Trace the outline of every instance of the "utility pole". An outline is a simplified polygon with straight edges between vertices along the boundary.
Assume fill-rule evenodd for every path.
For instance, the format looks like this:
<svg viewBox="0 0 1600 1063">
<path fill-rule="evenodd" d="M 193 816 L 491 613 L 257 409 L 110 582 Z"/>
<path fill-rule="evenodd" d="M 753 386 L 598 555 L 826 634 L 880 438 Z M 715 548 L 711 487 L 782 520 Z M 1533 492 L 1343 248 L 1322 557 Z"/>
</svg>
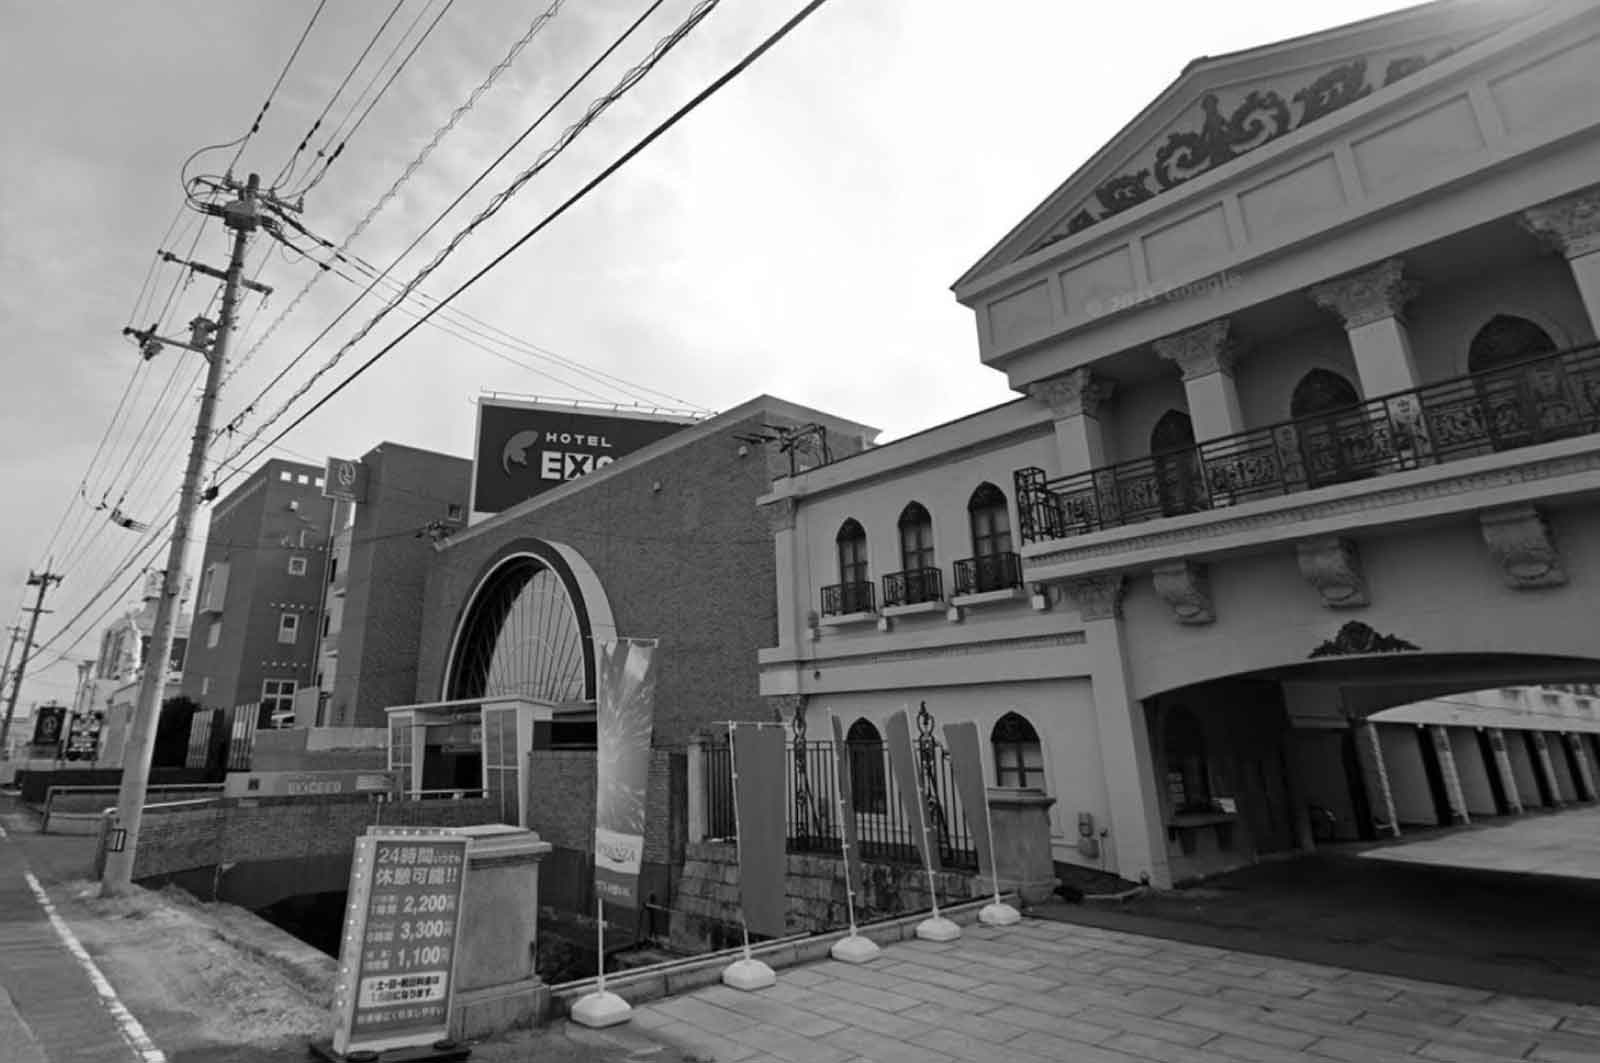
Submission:
<svg viewBox="0 0 1600 1063">
<path fill-rule="evenodd" d="M 47 571 L 41 574 L 30 571 L 27 585 L 38 588 L 35 605 L 27 610 L 31 615 L 22 645 L 22 653 L 16 669 L 10 676 L 11 688 L 3 720 L 0 724 L 0 756 L 8 756 L 10 731 L 22 681 L 24 677 L 34 643 L 34 638 L 39 616 L 50 611 L 43 608 L 44 597 L 50 586 L 61 582 L 63 576 Z M 16 643 L 14 634 L 12 646 L 14 650 Z"/>
<path fill-rule="evenodd" d="M 142 333 L 126 329 L 141 341 L 147 361 L 167 345 L 195 351 L 207 359 L 208 369 L 177 511 L 148 652 L 145 657 L 137 705 L 127 745 L 116 822 L 110 838 L 102 880 L 102 894 L 111 896 L 130 887 L 160 711 L 174 638 L 186 560 L 220 385 L 241 287 L 260 288 L 242 278 L 247 239 L 261 224 L 258 205 L 259 177 L 252 173 L 243 188 L 230 181 L 229 188 L 240 193 L 240 198 L 215 210 L 233 232 L 231 256 L 225 272 L 188 261 L 189 268 L 224 281 L 219 323 L 198 316 L 191 324 L 191 340 L 186 343 L 155 336 L 153 328 Z"/>
</svg>

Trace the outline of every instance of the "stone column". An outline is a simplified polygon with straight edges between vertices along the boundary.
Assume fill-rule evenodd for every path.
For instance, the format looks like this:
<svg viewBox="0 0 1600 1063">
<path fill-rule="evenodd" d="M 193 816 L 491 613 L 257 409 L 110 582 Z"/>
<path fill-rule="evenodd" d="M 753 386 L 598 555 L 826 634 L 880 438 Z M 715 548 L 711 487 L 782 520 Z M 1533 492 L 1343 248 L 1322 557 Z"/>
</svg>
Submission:
<svg viewBox="0 0 1600 1063">
<path fill-rule="evenodd" d="M 1420 383 L 1402 314 L 1404 304 L 1416 295 L 1416 287 L 1403 278 L 1403 263 L 1393 258 L 1369 270 L 1314 286 L 1309 292 L 1314 302 L 1338 315 L 1346 328 L 1364 396 L 1373 398 L 1417 387 Z"/>
<path fill-rule="evenodd" d="M 1049 407 L 1053 418 L 1060 464 L 1058 475 L 1066 477 L 1108 464 L 1101 420 L 1101 410 L 1113 394 L 1113 383 L 1098 377 L 1086 368 L 1080 368 L 1027 385 L 1027 393 L 1033 398 Z"/>
<path fill-rule="evenodd" d="M 1394 836 L 1399 837 L 1401 833 L 1392 788 L 1383 754 L 1381 740 L 1376 727 L 1370 719 L 1360 724 L 1367 741 L 1367 750 L 1371 763 L 1371 779 L 1377 791 L 1378 804 L 1386 817 L 1386 822 L 1378 825 Z"/>
<path fill-rule="evenodd" d="M 1489 734 L 1494 760 L 1494 768 L 1501 782 L 1510 814 L 1521 815 L 1525 810 L 1520 795 L 1515 774 L 1506 745 L 1503 732 L 1498 728 L 1490 728 Z"/>
<path fill-rule="evenodd" d="M 1218 319 L 1194 329 L 1154 341 L 1153 347 L 1159 356 L 1176 364 L 1182 373 L 1190 415 L 1198 442 L 1234 435 L 1245 430 L 1233 374 L 1237 351 L 1229 337 L 1230 324 L 1227 319 Z"/>
<path fill-rule="evenodd" d="M 1542 773 L 1551 798 L 1551 807 L 1558 808 L 1566 804 L 1550 752 L 1545 734 L 1537 731 L 1532 732 L 1537 755 L 1535 770 Z"/>
<path fill-rule="evenodd" d="M 1589 317 L 1592 330 L 1600 336 L 1600 186 L 1594 186 L 1580 193 L 1526 210 L 1521 219 L 1524 226 L 1567 259 Z"/>
<path fill-rule="evenodd" d="M 1111 821 L 1111 869 L 1127 880 L 1169 889 L 1172 884 L 1154 757 L 1145 707 L 1132 694 L 1121 609 L 1126 578 L 1121 574 L 1075 578 L 1065 582 L 1061 590 L 1068 603 L 1077 609 L 1083 624 Z"/>
<path fill-rule="evenodd" d="M 1576 734 L 1567 734 L 1563 736 L 1572 754 L 1573 759 L 1577 767 L 1577 782 L 1581 798 L 1586 801 L 1594 801 L 1600 797 L 1592 764 L 1580 736 Z"/>
<path fill-rule="evenodd" d="M 531 831 L 499 825 L 452 828 L 449 833 L 469 837 L 450 1033 L 455 1040 L 477 1039 L 536 1021 L 548 1011 L 549 989 L 536 974 L 539 864 L 553 847 Z"/>
<path fill-rule="evenodd" d="M 1453 824 L 1467 824 L 1471 822 L 1466 800 L 1448 731 L 1443 725 L 1433 724 L 1428 728 L 1440 765 Z"/>
<path fill-rule="evenodd" d="M 782 498 L 763 507 L 773 539 L 776 578 L 777 646 L 797 652 L 801 644 L 799 619 L 811 608 L 810 589 L 800 586 L 800 574 L 805 567 L 798 553 L 802 547 L 796 532 L 798 500 L 794 498 Z"/>
<path fill-rule="evenodd" d="M 990 788 L 987 792 L 993 835 L 996 880 L 1001 893 L 1016 891 L 1025 904 L 1037 904 L 1049 899 L 1059 884 L 1054 872 L 1049 811 L 1056 800 L 1041 791 L 1032 789 Z M 990 882 L 974 881 L 974 893 L 980 895 L 991 887 Z"/>
</svg>

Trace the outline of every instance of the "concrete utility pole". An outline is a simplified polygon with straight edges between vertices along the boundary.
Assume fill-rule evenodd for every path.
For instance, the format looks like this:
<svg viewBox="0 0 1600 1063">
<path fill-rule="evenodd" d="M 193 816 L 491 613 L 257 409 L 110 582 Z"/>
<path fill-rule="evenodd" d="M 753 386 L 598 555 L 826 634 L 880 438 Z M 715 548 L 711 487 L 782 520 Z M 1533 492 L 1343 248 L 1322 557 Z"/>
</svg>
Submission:
<svg viewBox="0 0 1600 1063">
<path fill-rule="evenodd" d="M 50 611 L 43 609 L 44 596 L 52 583 L 59 584 L 63 577 L 47 570 L 43 574 L 30 572 L 26 585 L 38 588 L 35 605 L 27 610 L 31 615 L 22 647 L 22 653 L 16 669 L 10 676 L 11 687 L 3 720 L 0 724 L 0 757 L 8 757 L 10 731 L 22 681 L 24 677 L 34 643 L 34 638 L 39 616 Z M 14 634 L 12 646 L 14 650 L 16 643 Z"/>
<path fill-rule="evenodd" d="M 229 265 L 224 273 L 195 263 L 186 263 L 191 269 L 224 280 L 219 323 L 198 316 L 191 324 L 191 338 L 188 344 L 155 336 L 153 331 L 132 334 L 141 339 L 147 360 L 165 344 L 196 352 L 208 360 L 208 370 L 176 516 L 148 653 L 145 657 L 137 705 L 127 744 L 115 827 L 111 835 L 102 880 L 102 894 L 113 895 L 130 886 L 160 711 L 174 639 L 186 560 L 220 385 L 241 286 L 252 286 L 242 278 L 247 239 L 260 225 L 258 202 L 259 176 L 252 173 L 243 189 L 230 182 L 230 187 L 240 192 L 240 198 L 219 209 L 226 226 L 234 232 Z"/>
</svg>

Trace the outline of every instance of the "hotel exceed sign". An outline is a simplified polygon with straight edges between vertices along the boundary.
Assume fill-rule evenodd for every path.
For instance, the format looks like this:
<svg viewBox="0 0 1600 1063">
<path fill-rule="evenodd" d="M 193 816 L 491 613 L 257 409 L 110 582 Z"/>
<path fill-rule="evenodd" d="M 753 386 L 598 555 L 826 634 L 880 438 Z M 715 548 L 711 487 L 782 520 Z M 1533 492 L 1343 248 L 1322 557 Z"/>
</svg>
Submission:
<svg viewBox="0 0 1600 1063">
<path fill-rule="evenodd" d="M 474 460 L 472 512 L 480 514 L 498 513 L 565 482 L 607 466 L 619 458 L 677 432 L 693 421 L 687 418 L 640 412 L 582 408 L 483 396 L 478 403 L 477 443 Z"/>
<path fill-rule="evenodd" d="M 335 993 L 332 1050 L 342 1056 L 358 1051 L 382 1052 L 390 1049 L 426 1045 L 447 1039 L 461 919 L 461 907 L 469 839 L 434 830 L 373 828 L 356 842 Z"/>
</svg>

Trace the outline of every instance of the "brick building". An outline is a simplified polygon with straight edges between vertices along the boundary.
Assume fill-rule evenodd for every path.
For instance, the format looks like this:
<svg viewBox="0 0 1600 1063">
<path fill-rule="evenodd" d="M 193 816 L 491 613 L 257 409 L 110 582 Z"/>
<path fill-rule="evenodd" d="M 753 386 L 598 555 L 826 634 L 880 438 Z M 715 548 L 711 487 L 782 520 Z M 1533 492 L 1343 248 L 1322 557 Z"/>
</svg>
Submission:
<svg viewBox="0 0 1600 1063">
<path fill-rule="evenodd" d="M 182 687 L 183 694 L 208 708 L 230 709 L 241 705 L 258 704 L 260 726 L 268 725 L 275 713 L 285 718 L 292 711 L 294 692 L 313 681 L 317 648 L 315 628 L 322 599 L 322 575 L 332 531 L 333 502 L 323 496 L 323 469 L 273 458 L 262 465 L 243 484 L 213 504 Z"/>
</svg>

